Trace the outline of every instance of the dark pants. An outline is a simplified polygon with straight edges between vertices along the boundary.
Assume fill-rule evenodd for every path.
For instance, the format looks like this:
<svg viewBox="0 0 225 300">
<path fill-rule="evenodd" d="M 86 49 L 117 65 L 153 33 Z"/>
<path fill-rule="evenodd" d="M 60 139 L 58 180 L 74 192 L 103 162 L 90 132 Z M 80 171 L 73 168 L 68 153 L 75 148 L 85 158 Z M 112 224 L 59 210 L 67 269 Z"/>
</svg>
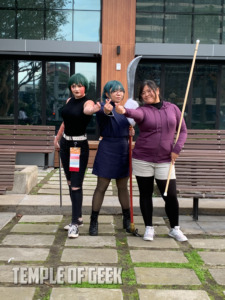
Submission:
<svg viewBox="0 0 225 300">
<path fill-rule="evenodd" d="M 81 215 L 83 195 L 82 191 L 82 187 L 85 173 L 87 166 L 89 154 L 89 146 L 87 140 L 74 142 L 75 141 L 68 141 L 62 137 L 60 144 L 60 155 L 63 167 L 67 181 L 71 181 L 70 195 L 72 204 L 72 219 L 71 223 L 76 225 L 78 219 Z M 80 161 L 79 172 L 69 171 L 70 149 L 72 147 L 81 147 Z M 75 190 L 72 188 L 79 188 Z"/>
</svg>

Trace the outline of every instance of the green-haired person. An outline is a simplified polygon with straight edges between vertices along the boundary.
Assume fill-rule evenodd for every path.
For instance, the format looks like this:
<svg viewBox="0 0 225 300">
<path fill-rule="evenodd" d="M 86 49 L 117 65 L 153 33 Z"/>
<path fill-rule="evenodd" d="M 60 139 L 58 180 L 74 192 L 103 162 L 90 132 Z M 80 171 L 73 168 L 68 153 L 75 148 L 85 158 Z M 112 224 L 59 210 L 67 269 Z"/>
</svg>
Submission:
<svg viewBox="0 0 225 300">
<path fill-rule="evenodd" d="M 72 205 L 72 216 L 71 223 L 63 228 L 68 231 L 68 238 L 75 238 L 79 236 L 79 232 L 78 227 L 83 225 L 82 216 L 82 203 L 83 197 L 82 188 L 84 176 L 88 161 L 89 153 L 89 149 L 86 131 L 87 126 L 91 119 L 93 113 L 96 113 L 100 108 L 100 103 L 95 104 L 92 100 L 88 100 L 86 94 L 88 90 L 88 80 L 81 74 L 77 73 L 70 77 L 68 83 L 68 87 L 72 94 L 72 97 L 67 100 L 65 105 L 62 109 L 61 116 L 62 114 L 63 121 L 54 142 L 55 148 L 60 151 L 60 155 L 69 188 Z"/>
<path fill-rule="evenodd" d="M 103 89 L 101 109 L 96 114 L 97 120 L 100 130 L 100 135 L 102 138 L 99 143 L 93 167 L 93 174 L 98 176 L 96 188 L 93 197 L 92 204 L 91 223 L 90 221 L 89 234 L 92 236 L 98 235 L 98 217 L 104 198 L 105 193 L 111 180 L 115 178 L 118 191 L 118 197 L 122 209 L 123 219 L 123 226 L 128 233 L 130 230 L 130 219 L 129 194 L 127 185 L 129 177 L 129 147 L 128 143 L 129 137 L 129 129 L 130 125 L 129 120 L 125 116 L 118 114 L 115 110 L 115 104 L 120 103 L 124 98 L 125 91 L 123 85 L 118 81 L 114 80 L 106 83 Z M 131 102 L 137 103 L 135 101 L 131 100 Z"/>
</svg>

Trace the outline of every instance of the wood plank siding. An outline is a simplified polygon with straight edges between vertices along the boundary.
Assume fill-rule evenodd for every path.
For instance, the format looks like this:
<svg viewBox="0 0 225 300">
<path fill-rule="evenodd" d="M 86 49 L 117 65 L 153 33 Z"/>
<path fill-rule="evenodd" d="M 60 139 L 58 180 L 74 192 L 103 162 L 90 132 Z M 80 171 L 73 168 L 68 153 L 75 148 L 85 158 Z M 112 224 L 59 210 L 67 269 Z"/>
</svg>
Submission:
<svg viewBox="0 0 225 300">
<path fill-rule="evenodd" d="M 124 87 L 126 92 L 125 97 L 125 101 L 128 97 L 127 86 L 127 78 L 126 74 L 127 70 L 127 66 L 134 57 L 135 53 L 135 31 L 136 9 L 136 0 L 102 0 L 102 52 L 101 89 L 107 81 L 112 80 L 116 80 L 121 81 Z M 121 71 L 116 70 L 116 63 L 121 63 Z M 121 54 L 117 55 L 117 46 L 120 46 L 120 53 Z"/>
</svg>

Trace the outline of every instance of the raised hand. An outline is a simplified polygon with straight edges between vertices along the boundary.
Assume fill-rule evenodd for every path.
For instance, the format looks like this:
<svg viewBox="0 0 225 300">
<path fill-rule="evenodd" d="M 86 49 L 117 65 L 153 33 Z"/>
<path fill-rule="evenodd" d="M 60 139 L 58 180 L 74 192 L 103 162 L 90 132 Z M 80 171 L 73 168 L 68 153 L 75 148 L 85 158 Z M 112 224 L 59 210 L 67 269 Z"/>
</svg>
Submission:
<svg viewBox="0 0 225 300">
<path fill-rule="evenodd" d="M 121 114 L 125 114 L 126 110 L 124 107 L 125 106 L 120 105 L 119 103 L 115 103 L 115 109 L 117 113 Z"/>
<path fill-rule="evenodd" d="M 106 99 L 106 102 L 104 106 L 104 111 L 106 114 L 110 114 L 111 111 L 112 113 L 113 108 L 114 107 L 110 104 L 111 100 L 112 99 Z"/>
</svg>

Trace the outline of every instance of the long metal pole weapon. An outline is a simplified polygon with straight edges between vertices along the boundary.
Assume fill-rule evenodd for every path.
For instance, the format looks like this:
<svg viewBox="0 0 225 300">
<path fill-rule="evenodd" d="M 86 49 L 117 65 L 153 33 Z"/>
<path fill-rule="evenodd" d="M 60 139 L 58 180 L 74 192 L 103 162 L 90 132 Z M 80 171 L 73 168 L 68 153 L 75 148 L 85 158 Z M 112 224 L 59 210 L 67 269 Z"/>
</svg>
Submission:
<svg viewBox="0 0 225 300">
<path fill-rule="evenodd" d="M 183 117 L 186 105 L 188 95 L 191 81 L 192 80 L 192 76 L 195 63 L 197 53 L 200 40 L 197 40 L 193 58 L 192 64 L 189 76 L 189 78 L 186 90 L 183 106 L 178 129 L 177 132 L 175 143 L 176 145 L 177 140 L 178 140 L 181 128 Z M 168 189 L 171 175 L 173 165 L 172 162 L 171 162 L 169 170 L 168 175 L 167 181 L 164 193 L 164 196 L 167 196 Z"/>
</svg>

